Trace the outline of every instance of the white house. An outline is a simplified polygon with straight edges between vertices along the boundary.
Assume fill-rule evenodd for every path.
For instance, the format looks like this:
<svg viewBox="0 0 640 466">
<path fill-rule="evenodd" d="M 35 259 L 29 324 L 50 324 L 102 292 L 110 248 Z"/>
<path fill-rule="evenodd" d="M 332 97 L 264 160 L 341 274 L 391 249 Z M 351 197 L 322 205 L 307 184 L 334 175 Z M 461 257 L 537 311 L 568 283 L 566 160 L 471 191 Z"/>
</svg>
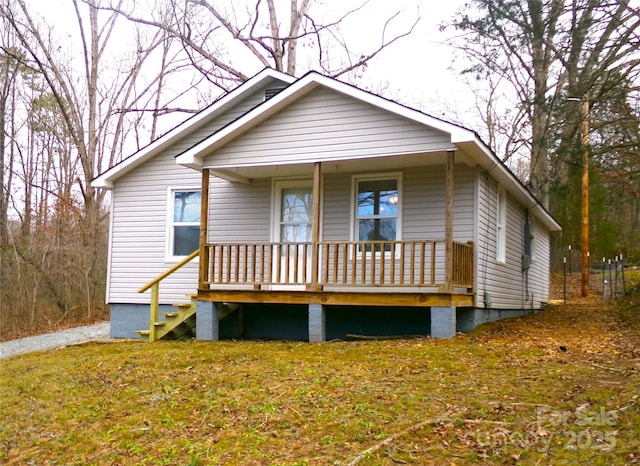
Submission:
<svg viewBox="0 0 640 466">
<path fill-rule="evenodd" d="M 112 337 L 131 337 L 144 328 L 150 340 L 195 334 L 198 339 L 215 340 L 221 337 L 288 338 L 322 341 L 354 334 L 429 334 L 435 337 L 452 337 L 456 331 L 468 331 L 481 323 L 542 308 L 549 298 L 550 233 L 562 228 L 474 132 L 312 71 L 299 79 L 266 69 L 193 117 L 93 180 L 93 186 L 112 190 L 107 302 L 111 307 Z M 162 319 L 157 311 L 170 311 L 172 303 L 188 301 L 193 301 Z"/>
</svg>

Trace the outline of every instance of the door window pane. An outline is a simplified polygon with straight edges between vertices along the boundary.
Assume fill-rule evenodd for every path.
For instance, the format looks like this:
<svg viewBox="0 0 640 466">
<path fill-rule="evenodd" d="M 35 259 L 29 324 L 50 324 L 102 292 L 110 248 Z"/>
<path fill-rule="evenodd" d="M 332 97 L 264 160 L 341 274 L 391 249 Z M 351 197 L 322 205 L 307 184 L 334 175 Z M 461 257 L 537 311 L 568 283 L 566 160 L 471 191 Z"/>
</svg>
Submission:
<svg viewBox="0 0 640 466">
<path fill-rule="evenodd" d="M 281 216 L 280 241 L 285 242 L 311 242 L 312 207 L 312 194 L 310 188 L 291 188 L 289 189 L 282 189 L 281 200 Z"/>
</svg>

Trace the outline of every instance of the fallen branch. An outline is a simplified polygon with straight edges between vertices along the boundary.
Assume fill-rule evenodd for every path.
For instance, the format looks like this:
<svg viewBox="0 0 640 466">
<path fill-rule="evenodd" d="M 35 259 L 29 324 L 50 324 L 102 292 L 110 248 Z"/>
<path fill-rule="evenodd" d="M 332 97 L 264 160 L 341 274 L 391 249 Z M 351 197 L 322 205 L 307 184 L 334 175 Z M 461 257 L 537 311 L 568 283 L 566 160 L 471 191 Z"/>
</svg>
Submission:
<svg viewBox="0 0 640 466">
<path fill-rule="evenodd" d="M 589 363 L 594 367 L 596 367 L 601 369 L 608 370 L 614 372 L 624 373 L 627 370 L 625 369 L 612 368 L 608 367 L 593 363 Z"/>
<path fill-rule="evenodd" d="M 385 446 L 389 445 L 398 438 L 416 431 L 429 424 L 438 424 L 444 422 L 451 422 L 452 420 L 448 418 L 431 418 L 411 426 L 389 437 L 367 449 L 354 458 L 347 466 L 354 466 L 367 457 L 367 456 Z"/>
<path fill-rule="evenodd" d="M 408 434 L 416 431 L 430 424 L 436 425 L 445 422 L 454 422 L 454 419 L 448 418 L 430 418 L 413 425 L 391 436 L 363 451 L 350 462 L 346 466 L 354 466 L 371 454 L 395 441 L 397 439 Z M 455 421 L 462 422 L 466 424 L 485 424 L 508 425 L 513 423 L 507 422 L 486 420 L 480 419 L 455 419 Z"/>
</svg>

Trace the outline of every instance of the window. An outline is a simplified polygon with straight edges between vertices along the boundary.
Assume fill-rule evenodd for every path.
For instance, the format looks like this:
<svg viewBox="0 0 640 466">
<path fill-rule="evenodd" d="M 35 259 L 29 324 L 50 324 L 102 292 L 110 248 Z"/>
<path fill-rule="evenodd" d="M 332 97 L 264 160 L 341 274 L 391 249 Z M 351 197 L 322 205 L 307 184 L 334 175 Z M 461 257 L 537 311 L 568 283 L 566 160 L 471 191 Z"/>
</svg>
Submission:
<svg viewBox="0 0 640 466">
<path fill-rule="evenodd" d="M 356 241 L 394 241 L 398 238 L 399 216 L 400 209 L 399 202 L 399 177 L 379 178 L 357 179 L 355 185 L 356 196 L 355 223 Z"/>
<path fill-rule="evenodd" d="M 506 192 L 500 187 L 497 194 L 497 211 L 496 234 L 496 261 L 505 262 L 506 258 L 506 215 L 507 207 Z"/>
<path fill-rule="evenodd" d="M 187 256 L 200 247 L 199 246 L 201 195 L 201 190 L 183 190 L 177 189 L 170 191 L 171 220 L 169 236 L 169 256 L 176 257 Z"/>
</svg>

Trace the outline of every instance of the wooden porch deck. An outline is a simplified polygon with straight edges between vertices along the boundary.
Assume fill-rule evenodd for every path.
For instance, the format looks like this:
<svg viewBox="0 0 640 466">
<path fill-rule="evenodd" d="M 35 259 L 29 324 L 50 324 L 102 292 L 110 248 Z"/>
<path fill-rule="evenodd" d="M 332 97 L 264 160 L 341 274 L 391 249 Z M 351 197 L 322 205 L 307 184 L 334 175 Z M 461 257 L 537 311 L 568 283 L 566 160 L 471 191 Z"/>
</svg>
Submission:
<svg viewBox="0 0 640 466">
<path fill-rule="evenodd" d="M 200 275 L 198 299 L 219 302 L 355 305 L 418 306 L 474 306 L 473 277 L 473 244 L 454 241 L 450 247 L 450 264 L 446 263 L 447 247 L 445 240 L 420 240 L 416 241 L 370 241 L 366 242 L 340 241 L 293 243 L 208 243 L 200 251 Z"/>
</svg>

